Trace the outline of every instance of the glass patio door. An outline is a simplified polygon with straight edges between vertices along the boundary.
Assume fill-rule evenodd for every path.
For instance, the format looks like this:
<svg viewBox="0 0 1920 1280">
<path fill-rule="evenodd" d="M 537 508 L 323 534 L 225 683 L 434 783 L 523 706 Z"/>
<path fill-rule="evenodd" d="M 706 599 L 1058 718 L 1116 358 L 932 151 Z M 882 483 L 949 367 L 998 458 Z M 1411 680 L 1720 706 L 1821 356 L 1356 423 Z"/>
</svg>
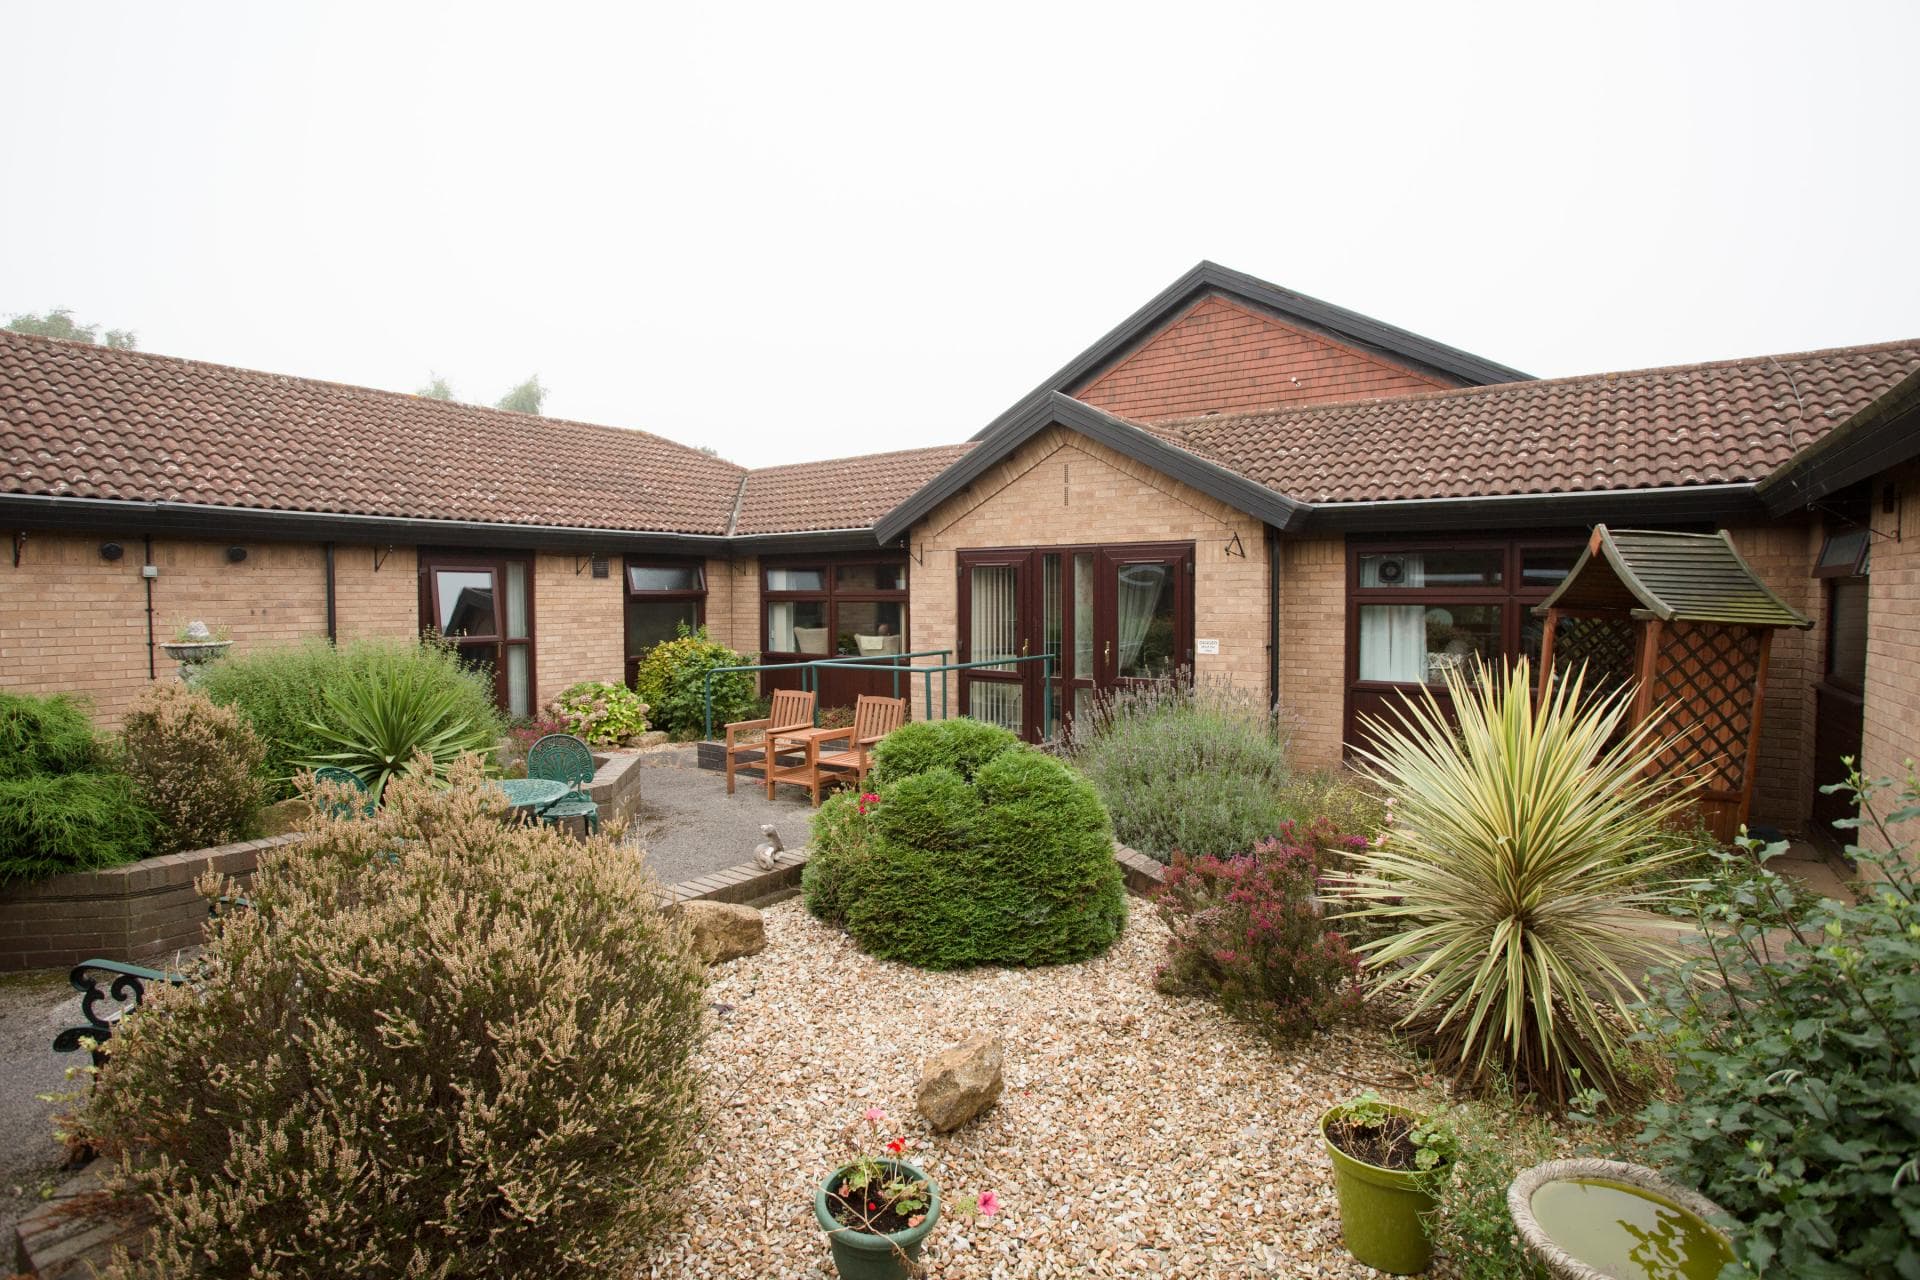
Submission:
<svg viewBox="0 0 1920 1280">
<path fill-rule="evenodd" d="M 421 627 L 436 632 L 456 646 L 462 662 L 483 673 L 493 687 L 496 703 L 511 716 L 531 714 L 533 697 L 533 633 L 530 559 L 514 556 L 485 557 L 467 553 L 429 554 L 424 555 L 421 570 Z"/>
<path fill-rule="evenodd" d="M 1190 670 L 1193 662 L 1193 618 L 1191 594 L 1192 549 L 1184 545 L 1102 549 L 1098 554 L 1096 643 L 1100 646 L 1096 668 L 1101 687 L 1121 689 L 1170 679 L 1182 669 Z"/>
<path fill-rule="evenodd" d="M 960 557 L 960 661 L 965 662 L 991 662 L 1020 657 L 1032 652 L 1032 638 L 1027 629 L 1031 611 L 1023 599 L 1030 558 L 1027 553 L 962 553 Z M 1036 736 L 1028 669 L 1041 664 L 1011 662 L 1000 668 L 980 668 L 963 671 L 959 682 L 960 714 L 1000 725 L 1030 740 Z"/>
</svg>

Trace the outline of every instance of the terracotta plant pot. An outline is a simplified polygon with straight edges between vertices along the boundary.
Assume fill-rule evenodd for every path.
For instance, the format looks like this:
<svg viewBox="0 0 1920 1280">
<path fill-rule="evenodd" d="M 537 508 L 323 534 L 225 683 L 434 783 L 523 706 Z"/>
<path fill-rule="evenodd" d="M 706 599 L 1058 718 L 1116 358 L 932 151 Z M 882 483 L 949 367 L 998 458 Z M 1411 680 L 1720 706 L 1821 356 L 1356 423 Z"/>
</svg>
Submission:
<svg viewBox="0 0 1920 1280">
<path fill-rule="evenodd" d="M 838 1275 L 844 1280 L 904 1280 L 911 1276 L 925 1239 L 939 1220 L 940 1200 L 937 1184 L 919 1168 L 905 1161 L 887 1160 L 882 1162 L 887 1169 L 927 1183 L 929 1201 L 922 1223 L 905 1231 L 882 1235 L 867 1234 L 841 1225 L 832 1215 L 828 1197 L 851 1166 L 837 1168 L 816 1189 L 814 1207 L 819 1225 L 827 1233 Z"/>
<path fill-rule="evenodd" d="M 1419 1274 L 1431 1264 L 1432 1248 L 1421 1216 L 1435 1209 L 1435 1199 L 1423 1187 L 1433 1173 L 1387 1169 L 1356 1158 L 1339 1149 L 1327 1132 L 1329 1122 L 1341 1118 L 1347 1104 L 1339 1104 L 1324 1113 L 1320 1123 L 1323 1140 L 1332 1162 L 1345 1245 L 1356 1260 L 1377 1270 L 1398 1274 Z M 1387 1105 L 1388 1113 L 1417 1120 L 1416 1113 L 1404 1108 Z"/>
</svg>

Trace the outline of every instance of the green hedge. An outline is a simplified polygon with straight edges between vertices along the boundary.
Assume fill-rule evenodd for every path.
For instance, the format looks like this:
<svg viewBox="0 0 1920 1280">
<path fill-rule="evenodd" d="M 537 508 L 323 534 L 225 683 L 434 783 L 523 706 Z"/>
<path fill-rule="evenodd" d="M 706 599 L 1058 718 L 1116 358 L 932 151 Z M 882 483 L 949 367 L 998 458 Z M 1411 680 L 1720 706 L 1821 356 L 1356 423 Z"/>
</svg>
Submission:
<svg viewBox="0 0 1920 1280">
<path fill-rule="evenodd" d="M 752 659 L 710 639 L 704 628 L 689 630 L 683 622 L 675 639 L 661 642 L 648 651 L 638 666 L 634 690 L 647 705 L 651 725 L 683 742 L 703 734 L 706 725 L 705 676 L 715 668 L 749 664 Z M 714 676 L 712 683 L 712 729 L 717 736 L 726 723 L 752 718 L 758 698 L 752 673 L 734 672 Z"/>
<path fill-rule="evenodd" d="M 808 909 L 845 929 L 872 955 L 937 970 L 986 964 L 1035 965 L 1079 961 L 1103 951 L 1122 931 L 1127 912 L 1123 881 L 1111 849 L 1111 830 L 1104 807 L 1087 782 L 1062 762 L 1024 746 L 1003 730 L 964 719 L 905 726 L 881 744 L 875 802 L 844 794 L 824 805 L 812 833 L 813 854 L 802 880 Z"/>
<path fill-rule="evenodd" d="M 64 694 L 45 698 L 0 694 L 0 883 L 30 880 L 56 874 L 118 865 L 150 855 L 158 829 L 154 814 L 142 803 L 132 780 L 115 767 L 111 754 L 95 734 L 82 703 Z"/>
</svg>

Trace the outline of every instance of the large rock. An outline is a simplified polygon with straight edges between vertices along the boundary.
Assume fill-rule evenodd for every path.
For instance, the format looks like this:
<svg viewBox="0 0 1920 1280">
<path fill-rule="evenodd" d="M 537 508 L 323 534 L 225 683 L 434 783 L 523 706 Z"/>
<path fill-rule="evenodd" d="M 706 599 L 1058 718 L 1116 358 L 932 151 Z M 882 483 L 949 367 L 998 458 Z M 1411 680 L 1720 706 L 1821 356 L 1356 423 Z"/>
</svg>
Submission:
<svg viewBox="0 0 1920 1280">
<path fill-rule="evenodd" d="M 760 910 L 741 905 L 697 900 L 680 903 L 679 910 L 689 930 L 695 953 L 709 965 L 761 952 L 766 946 L 765 926 Z"/>
<path fill-rule="evenodd" d="M 936 1131 L 949 1132 L 977 1116 L 997 1101 L 1003 1087 L 1004 1042 L 997 1036 L 978 1035 L 936 1056 L 923 1071 L 916 1098 L 916 1107 Z"/>
</svg>

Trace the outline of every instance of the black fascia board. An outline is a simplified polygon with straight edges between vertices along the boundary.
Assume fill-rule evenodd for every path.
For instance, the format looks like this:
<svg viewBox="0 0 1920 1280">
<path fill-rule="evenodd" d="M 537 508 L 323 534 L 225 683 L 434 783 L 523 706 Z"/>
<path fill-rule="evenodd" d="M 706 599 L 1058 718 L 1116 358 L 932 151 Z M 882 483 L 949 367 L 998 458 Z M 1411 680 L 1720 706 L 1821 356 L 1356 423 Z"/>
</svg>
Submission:
<svg viewBox="0 0 1920 1280">
<path fill-rule="evenodd" d="M 911 525 L 957 494 L 1031 438 L 1050 426 L 1060 425 L 1092 439 L 1280 530 L 1298 526 L 1302 505 L 1273 490 L 1161 440 L 1131 423 L 1054 391 L 1021 417 L 1011 420 L 879 520 L 873 529 L 878 542 L 889 543 L 905 534 Z"/>
<path fill-rule="evenodd" d="M 1202 261 L 970 438 L 980 441 L 1027 413 L 1053 392 L 1068 393 L 1081 381 L 1151 335 L 1200 296 L 1218 291 L 1288 320 L 1408 366 L 1474 386 L 1533 380 L 1530 375 L 1350 310 L 1269 283 L 1209 261 Z"/>
<path fill-rule="evenodd" d="M 1814 444 L 1800 451 L 1760 482 L 1758 489 L 1769 510 L 1776 516 L 1811 505 L 1836 492 L 1920 456 L 1920 371 L 1915 372 Z"/>
<path fill-rule="evenodd" d="M 727 537 L 685 533 L 301 512 L 212 505 L 0 493 L 0 528 L 76 531 L 118 530 L 209 539 L 250 537 L 282 541 L 392 542 L 422 545 L 521 548 L 556 551 L 727 556 L 736 552 L 866 550 L 876 545 L 869 529 Z"/>
<path fill-rule="evenodd" d="M 1381 533 L 1540 528 L 1601 523 L 1694 524 L 1766 520 L 1769 514 L 1752 484 L 1721 484 L 1645 489 L 1418 500 L 1315 504 L 1306 509 L 1300 529 L 1309 534 L 1320 532 Z"/>
</svg>

